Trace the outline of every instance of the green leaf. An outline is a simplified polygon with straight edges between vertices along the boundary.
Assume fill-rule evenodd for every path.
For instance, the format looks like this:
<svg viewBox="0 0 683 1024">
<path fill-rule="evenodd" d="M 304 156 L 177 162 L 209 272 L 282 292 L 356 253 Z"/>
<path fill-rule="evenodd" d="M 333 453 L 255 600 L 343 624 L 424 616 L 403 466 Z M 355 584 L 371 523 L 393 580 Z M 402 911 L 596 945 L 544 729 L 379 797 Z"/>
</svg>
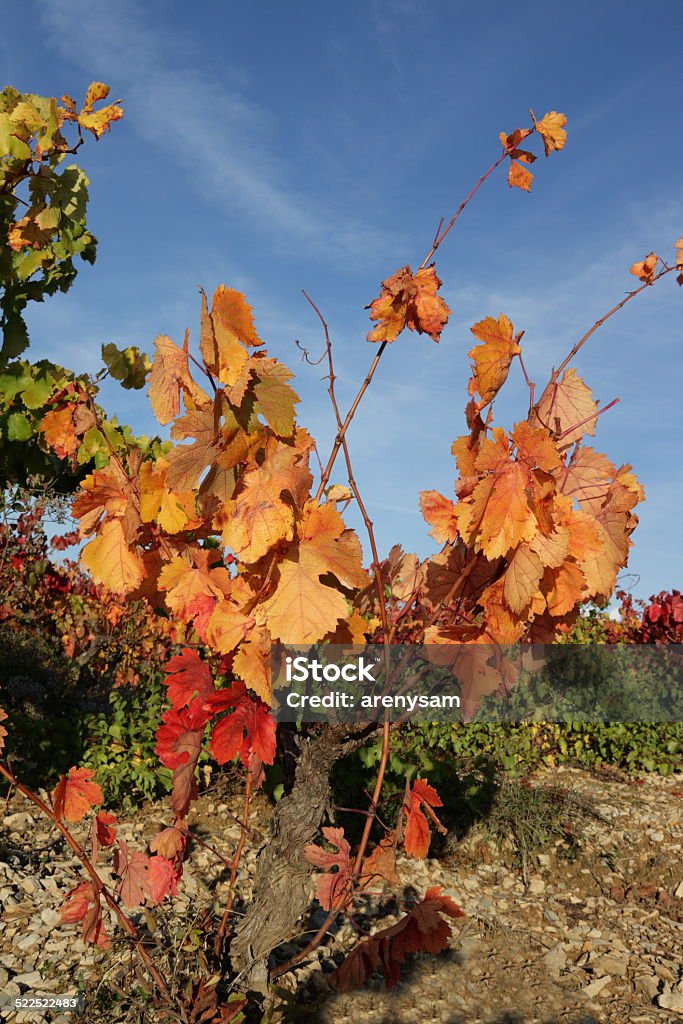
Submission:
<svg viewBox="0 0 683 1024">
<path fill-rule="evenodd" d="M 35 273 L 41 266 L 47 255 L 45 251 L 29 250 L 27 252 L 20 254 L 15 264 L 15 270 L 17 275 L 20 280 L 25 281 Z"/>
<path fill-rule="evenodd" d="M 16 137 L 17 127 L 11 120 L 9 116 L 4 113 L 0 115 L 0 156 L 8 156 L 16 160 L 24 161 L 31 158 L 31 150 L 27 143 Z"/>
<path fill-rule="evenodd" d="M 151 363 L 147 355 L 141 352 L 137 346 L 130 346 L 121 351 L 113 342 L 102 346 L 102 358 L 114 378 L 120 382 L 125 389 L 140 389 L 145 386 L 145 381 L 151 367 Z"/>
<path fill-rule="evenodd" d="M 294 428 L 294 415 L 295 405 L 300 399 L 287 382 L 294 376 L 285 366 L 274 359 L 265 358 L 258 360 L 257 381 L 253 388 L 256 399 L 254 411 L 264 416 L 270 426 L 277 435 L 284 437 L 290 437 Z"/>
<path fill-rule="evenodd" d="M 54 383 L 53 378 L 49 375 L 38 377 L 32 380 L 22 392 L 22 399 L 26 408 L 31 409 L 38 409 L 43 407 L 46 403 L 51 394 Z"/>
<path fill-rule="evenodd" d="M 0 402 L 4 405 L 9 405 L 16 395 L 25 390 L 31 383 L 31 378 L 28 367 L 26 363 L 14 362 L 6 367 L 5 371 L 0 376 Z"/>
<path fill-rule="evenodd" d="M 16 412 L 9 415 L 7 435 L 10 441 L 27 441 L 32 435 L 33 431 L 30 423 L 27 417 L 22 413 Z"/>
<path fill-rule="evenodd" d="M 18 312 L 8 317 L 3 329 L 3 346 L 0 355 L 0 364 L 4 361 L 15 357 L 22 353 L 28 346 L 29 342 L 27 329 L 23 319 Z"/>
</svg>

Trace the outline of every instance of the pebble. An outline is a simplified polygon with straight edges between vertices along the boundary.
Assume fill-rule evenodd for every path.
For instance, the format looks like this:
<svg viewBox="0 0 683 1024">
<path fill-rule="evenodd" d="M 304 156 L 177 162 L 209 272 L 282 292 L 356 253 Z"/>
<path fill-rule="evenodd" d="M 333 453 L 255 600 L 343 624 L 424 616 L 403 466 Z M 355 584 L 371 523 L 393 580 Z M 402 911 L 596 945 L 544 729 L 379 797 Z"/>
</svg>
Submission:
<svg viewBox="0 0 683 1024">
<path fill-rule="evenodd" d="M 30 895 L 39 892 L 42 887 L 39 879 L 33 876 L 28 876 L 20 879 L 19 885 L 24 892 Z"/>
<path fill-rule="evenodd" d="M 567 961 L 567 956 L 562 946 L 558 944 L 554 948 L 544 955 L 543 960 L 550 974 L 554 977 L 558 978 L 562 970 L 566 967 Z"/>
<path fill-rule="evenodd" d="M 660 1008 L 668 1010 L 683 1010 L 683 993 L 672 992 L 670 993 L 664 993 L 658 996 L 657 1000 L 657 1004 Z"/>
<path fill-rule="evenodd" d="M 622 957 L 618 957 L 613 955 L 605 955 L 595 962 L 594 969 L 603 975 L 608 975 L 620 977 L 626 977 L 628 970 L 628 960 Z"/>
<path fill-rule="evenodd" d="M 15 984 L 26 986 L 29 989 L 37 989 L 42 982 L 42 975 L 37 971 L 32 971 L 34 972 L 16 975 L 13 979 Z"/>
<path fill-rule="evenodd" d="M 606 975 L 586 985 L 582 990 L 584 995 L 591 999 L 592 999 L 599 995 L 610 983 L 612 979 L 610 975 Z"/>
<path fill-rule="evenodd" d="M 50 931 L 62 922 L 60 913 L 50 908 L 45 908 L 41 913 L 41 919 L 44 924 Z"/>
<path fill-rule="evenodd" d="M 36 933 L 30 933 L 23 936 L 14 943 L 14 947 L 24 953 L 29 953 L 38 949 L 41 944 L 42 940 L 40 935 Z"/>
<path fill-rule="evenodd" d="M 7 815 L 3 819 L 3 825 L 10 829 L 20 831 L 31 827 L 36 824 L 35 818 L 29 812 L 19 812 Z"/>
</svg>

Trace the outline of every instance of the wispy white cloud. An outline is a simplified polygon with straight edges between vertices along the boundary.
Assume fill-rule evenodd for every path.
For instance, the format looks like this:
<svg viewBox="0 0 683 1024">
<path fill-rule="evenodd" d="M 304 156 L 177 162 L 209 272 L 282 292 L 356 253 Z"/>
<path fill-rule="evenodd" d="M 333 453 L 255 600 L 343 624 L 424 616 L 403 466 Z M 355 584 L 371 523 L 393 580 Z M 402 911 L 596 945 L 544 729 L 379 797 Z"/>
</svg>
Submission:
<svg viewBox="0 0 683 1024">
<path fill-rule="evenodd" d="M 311 199 L 297 190 L 295 183 L 298 169 L 282 151 L 276 123 L 271 114 L 243 93 L 244 76 L 221 70 L 221 81 L 209 71 L 180 64 L 177 53 L 187 42 L 156 23 L 152 29 L 142 7 L 125 1 L 111 4 L 103 0 L 66 0 L 59 4 L 39 0 L 48 35 L 65 58 L 125 89 L 126 118 L 138 133 L 187 170 L 197 193 L 211 202 L 213 208 L 233 216 L 237 210 L 282 244 L 294 238 L 315 253 L 325 252 L 332 263 L 346 264 L 361 252 L 386 252 L 395 240 L 386 232 L 346 215 L 338 202 Z"/>
</svg>

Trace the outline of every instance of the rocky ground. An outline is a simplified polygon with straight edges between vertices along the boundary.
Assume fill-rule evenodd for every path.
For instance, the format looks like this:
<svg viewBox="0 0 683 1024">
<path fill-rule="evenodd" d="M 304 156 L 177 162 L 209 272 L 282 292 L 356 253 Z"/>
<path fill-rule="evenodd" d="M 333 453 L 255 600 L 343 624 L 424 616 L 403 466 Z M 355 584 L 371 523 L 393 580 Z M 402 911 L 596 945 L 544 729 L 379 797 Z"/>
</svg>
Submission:
<svg viewBox="0 0 683 1024">
<path fill-rule="evenodd" d="M 460 841 L 450 841 L 440 859 L 400 863 L 403 886 L 418 893 L 437 883 L 467 912 L 455 925 L 451 947 L 439 957 L 418 956 L 405 966 L 399 986 L 388 994 L 379 979 L 360 992 L 339 996 L 330 986 L 331 971 L 354 940 L 352 926 L 346 922 L 295 972 L 282 977 L 283 999 L 296 988 L 294 1019 L 325 1024 L 407 1024 L 418 1021 L 451 1024 L 656 1024 L 683 1020 L 683 777 L 631 779 L 616 772 L 593 773 L 558 767 L 532 781 L 572 792 L 586 811 L 582 821 L 567 826 L 567 835 L 539 851 L 530 849 L 522 859 L 510 839 L 498 849 L 482 823 Z M 104 952 L 83 946 L 76 926 L 60 926 L 58 910 L 65 893 L 83 878 L 80 863 L 22 798 L 13 798 L 0 828 L 0 1019 L 10 1021 L 74 1021 L 70 1012 L 14 1010 L 15 998 L 85 994 L 83 1021 L 154 1020 L 144 1013 L 144 995 L 136 1017 L 116 1012 L 117 992 L 129 991 L 137 960 L 121 938 Z M 224 902 L 226 871 L 209 851 L 195 843 L 174 909 L 155 909 L 139 921 L 160 947 L 200 970 L 203 953 L 197 922 Z M 201 798 L 190 826 L 206 841 L 228 855 L 239 832 L 234 816 L 239 801 L 210 793 Z M 161 805 L 122 822 L 119 834 L 141 847 L 166 819 Z M 378 903 L 370 897 L 357 918 L 358 924 L 385 926 Z M 255 805 L 251 823 L 256 843 L 267 828 L 267 804 Z M 250 851 L 243 862 L 241 885 L 247 899 L 257 853 Z M 294 942 L 281 951 L 284 959 L 299 949 Z M 83 839 L 86 831 L 77 825 L 74 830 Z"/>
</svg>

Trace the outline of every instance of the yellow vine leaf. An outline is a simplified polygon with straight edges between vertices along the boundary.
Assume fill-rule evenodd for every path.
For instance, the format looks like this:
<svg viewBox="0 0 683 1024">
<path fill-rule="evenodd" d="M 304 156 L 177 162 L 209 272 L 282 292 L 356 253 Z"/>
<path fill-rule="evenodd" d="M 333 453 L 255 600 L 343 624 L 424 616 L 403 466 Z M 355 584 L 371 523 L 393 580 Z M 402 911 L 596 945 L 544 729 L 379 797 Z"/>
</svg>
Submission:
<svg viewBox="0 0 683 1024">
<path fill-rule="evenodd" d="M 225 568 L 213 565 L 218 560 L 216 552 L 199 548 L 192 548 L 187 554 L 175 556 L 163 566 L 158 579 L 159 589 L 166 592 L 166 602 L 171 610 L 181 618 L 188 617 L 197 598 L 205 596 L 215 601 L 220 600 L 230 592 L 231 584 L 230 574 Z"/>
<path fill-rule="evenodd" d="M 221 285 L 214 291 L 211 313 L 207 312 L 205 295 L 202 291 L 202 311 L 200 349 L 209 370 L 224 384 L 230 387 L 235 386 L 240 378 L 248 359 L 247 345 L 261 345 L 261 341 L 255 333 L 252 310 L 241 293 Z"/>
<path fill-rule="evenodd" d="M 501 578 L 487 588 L 480 597 L 478 602 L 484 610 L 484 635 L 480 638 L 480 642 L 490 644 L 513 644 L 523 635 L 525 628 L 525 621 L 517 615 L 512 613 L 504 598 L 505 580 Z"/>
<path fill-rule="evenodd" d="M 575 562 L 565 561 L 556 569 L 546 569 L 544 575 L 544 589 L 546 594 L 548 611 L 552 617 L 562 617 L 572 610 L 585 598 L 587 589 L 585 578 L 580 568 Z"/>
<path fill-rule="evenodd" d="M 470 435 L 461 435 L 452 444 L 451 449 L 451 453 L 455 458 L 460 475 L 464 478 L 476 475 L 475 462 L 478 454 L 479 448 L 478 444 L 472 444 L 472 440 Z"/>
<path fill-rule="evenodd" d="M 559 381 L 549 383 L 537 404 L 534 426 L 537 422 L 555 435 L 564 435 L 561 440 L 561 447 L 566 448 L 578 441 L 585 434 L 594 435 L 596 423 L 594 415 L 598 409 L 598 404 L 593 398 L 591 391 L 573 368 L 568 368 Z"/>
<path fill-rule="evenodd" d="M 160 457 L 155 462 L 147 461 L 142 464 L 139 476 L 140 498 L 140 511 L 142 522 L 157 522 L 166 533 L 173 534 L 184 530 L 198 528 L 201 524 L 201 519 L 197 518 L 195 506 L 195 497 L 193 492 L 177 492 L 170 489 L 167 482 L 169 464 L 167 459 Z"/>
<path fill-rule="evenodd" d="M 236 498 L 224 503 L 214 518 L 214 527 L 222 531 L 223 543 L 228 547 L 244 562 L 253 563 L 267 553 L 273 546 L 282 541 L 291 541 L 293 536 L 294 513 L 292 507 L 283 501 L 281 495 L 286 483 L 280 474 L 271 472 L 265 464 L 245 474 L 245 487 Z"/>
<path fill-rule="evenodd" d="M 608 493 L 610 485 L 615 475 L 615 466 L 602 454 L 587 446 L 579 445 L 575 449 L 567 465 L 566 469 L 562 468 L 556 475 L 562 493 L 585 509 L 594 513 L 599 510 Z"/>
<path fill-rule="evenodd" d="M 255 622 L 253 617 L 242 612 L 232 601 L 221 598 L 216 604 L 209 620 L 206 632 L 207 641 L 220 653 L 227 654 L 234 650 L 244 639 L 249 630 L 254 626 Z M 251 685 L 249 679 L 244 681 Z"/>
<path fill-rule="evenodd" d="M 294 429 L 295 407 L 300 398 L 287 382 L 294 376 L 287 367 L 275 359 L 257 357 L 252 360 L 253 373 L 255 378 L 254 393 L 256 399 L 255 411 L 264 417 L 275 434 L 281 437 L 290 437 Z"/>
<path fill-rule="evenodd" d="M 527 463 L 531 469 L 536 467 L 546 472 L 551 473 L 562 466 L 562 460 L 555 444 L 549 432 L 545 428 L 533 427 L 526 421 L 522 421 L 514 425 L 511 435 L 512 444 L 517 448 L 517 456 L 519 460 Z"/>
<path fill-rule="evenodd" d="M 425 583 L 425 568 L 420 562 L 417 555 L 413 553 L 403 553 L 396 567 L 391 576 L 391 591 L 394 598 L 400 601 L 405 601 Z"/>
<path fill-rule="evenodd" d="M 516 550 L 504 575 L 504 587 L 503 592 L 506 604 L 516 615 L 521 616 L 528 607 L 539 588 L 539 584 L 543 576 L 544 568 L 541 558 L 528 544 L 522 544 Z"/>
<path fill-rule="evenodd" d="M 94 104 L 108 97 L 110 90 L 108 86 L 100 82 L 92 82 L 88 88 L 82 110 L 77 114 L 74 100 L 68 96 L 62 96 L 63 107 L 58 110 L 61 121 L 75 121 L 83 128 L 89 131 L 98 139 L 109 129 L 111 124 L 123 117 L 123 109 L 115 102 L 95 111 Z"/>
<path fill-rule="evenodd" d="M 584 511 L 574 510 L 568 513 L 562 522 L 569 532 L 569 553 L 583 569 L 584 563 L 590 563 L 600 555 L 604 549 L 604 541 L 600 531 L 599 525 L 593 517 Z"/>
<path fill-rule="evenodd" d="M 209 402 L 209 398 L 194 381 L 190 373 L 188 351 L 189 337 L 186 333 L 183 349 L 179 348 L 168 336 L 158 336 L 154 341 L 155 353 L 149 377 L 149 399 L 156 417 L 163 426 L 178 416 L 180 409 L 180 394 L 189 395 L 194 403 L 201 405 Z"/>
<path fill-rule="evenodd" d="M 95 111 L 94 104 L 108 97 L 110 90 L 108 86 L 100 82 L 92 82 L 87 91 L 83 107 L 78 117 L 78 123 L 84 128 L 92 132 L 98 140 L 109 129 L 111 124 L 123 117 L 123 109 L 117 104 L 110 104 Z"/>
<path fill-rule="evenodd" d="M 683 285 L 683 235 L 675 244 L 675 264 L 676 268 L 679 272 L 676 278 L 677 283 L 679 286 Z"/>
<path fill-rule="evenodd" d="M 303 644 L 316 642 L 328 633 L 334 631 L 339 620 L 347 618 L 349 611 L 347 602 L 340 591 L 322 583 L 319 578 L 327 571 L 324 562 L 311 552 L 302 552 L 297 560 L 295 555 L 288 556 L 278 567 L 279 577 L 275 592 L 260 608 L 263 620 L 274 640 L 284 643 Z"/>
<path fill-rule="evenodd" d="M 521 352 L 512 323 L 504 314 L 500 314 L 497 320 L 489 315 L 471 328 L 471 332 L 482 344 L 469 350 L 468 355 L 474 362 L 473 373 L 469 386 L 469 394 L 477 393 L 480 397 L 479 407 L 487 406 L 493 399 L 507 378 L 512 358 Z"/>
<path fill-rule="evenodd" d="M 237 421 L 220 429 L 220 400 L 218 396 L 214 401 L 201 408 L 190 410 L 176 420 L 171 429 L 171 436 L 174 440 L 190 438 L 195 439 L 190 445 L 176 445 L 168 454 L 168 483 L 174 490 L 182 492 L 193 490 L 198 478 L 207 467 L 217 462 L 238 432 Z M 242 445 L 237 458 L 229 465 L 235 465 L 244 455 L 245 449 Z"/>
<path fill-rule="evenodd" d="M 44 434 L 45 441 L 59 458 L 68 458 L 75 455 L 81 444 L 84 435 L 95 423 L 95 417 L 89 406 L 84 401 L 70 402 L 61 408 L 49 410 L 42 418 L 39 425 L 39 431 Z"/>
<path fill-rule="evenodd" d="M 95 582 L 101 583 L 108 589 L 118 594 L 126 594 L 136 589 L 142 581 L 145 575 L 143 563 L 137 552 L 130 549 L 125 539 L 123 524 L 120 518 L 108 518 L 97 535 L 81 551 L 81 561 L 89 570 Z"/>
<path fill-rule="evenodd" d="M 541 136 L 543 142 L 546 158 L 552 151 L 559 151 L 563 149 L 566 143 L 567 133 L 564 126 L 568 123 L 565 115 L 554 111 L 549 111 L 540 121 L 536 121 L 532 114 L 536 130 Z"/>
<path fill-rule="evenodd" d="M 538 555 L 544 567 L 551 568 L 557 568 L 564 562 L 569 550 L 569 532 L 566 527 L 560 526 L 547 536 L 540 533 L 530 542 L 529 547 L 531 551 Z"/>
<path fill-rule="evenodd" d="M 255 626 L 241 644 L 233 660 L 233 670 L 238 677 L 242 679 L 249 688 L 268 705 L 272 705 L 271 660 L 271 640 L 268 632 L 264 627 Z"/>
<path fill-rule="evenodd" d="M 378 618 L 367 620 L 354 611 L 348 618 L 339 621 L 334 632 L 326 634 L 322 641 L 326 643 L 343 646 L 350 645 L 364 645 L 380 623 Z"/>
<path fill-rule="evenodd" d="M 334 503 L 317 504 L 313 501 L 308 501 L 305 507 L 299 530 L 299 552 L 300 558 L 312 565 L 325 565 L 324 572 L 333 573 L 342 585 L 349 588 L 360 588 L 368 584 L 368 575 L 362 567 L 362 552 L 360 542 L 355 531 L 346 528 L 341 515 L 337 510 Z"/>
<path fill-rule="evenodd" d="M 79 531 L 81 536 L 87 536 L 93 532 L 101 518 L 107 513 L 111 516 L 123 516 L 129 511 L 131 495 L 131 482 L 113 459 L 104 469 L 94 471 L 81 481 L 80 490 L 72 504 L 72 514 L 79 522 Z"/>
</svg>

